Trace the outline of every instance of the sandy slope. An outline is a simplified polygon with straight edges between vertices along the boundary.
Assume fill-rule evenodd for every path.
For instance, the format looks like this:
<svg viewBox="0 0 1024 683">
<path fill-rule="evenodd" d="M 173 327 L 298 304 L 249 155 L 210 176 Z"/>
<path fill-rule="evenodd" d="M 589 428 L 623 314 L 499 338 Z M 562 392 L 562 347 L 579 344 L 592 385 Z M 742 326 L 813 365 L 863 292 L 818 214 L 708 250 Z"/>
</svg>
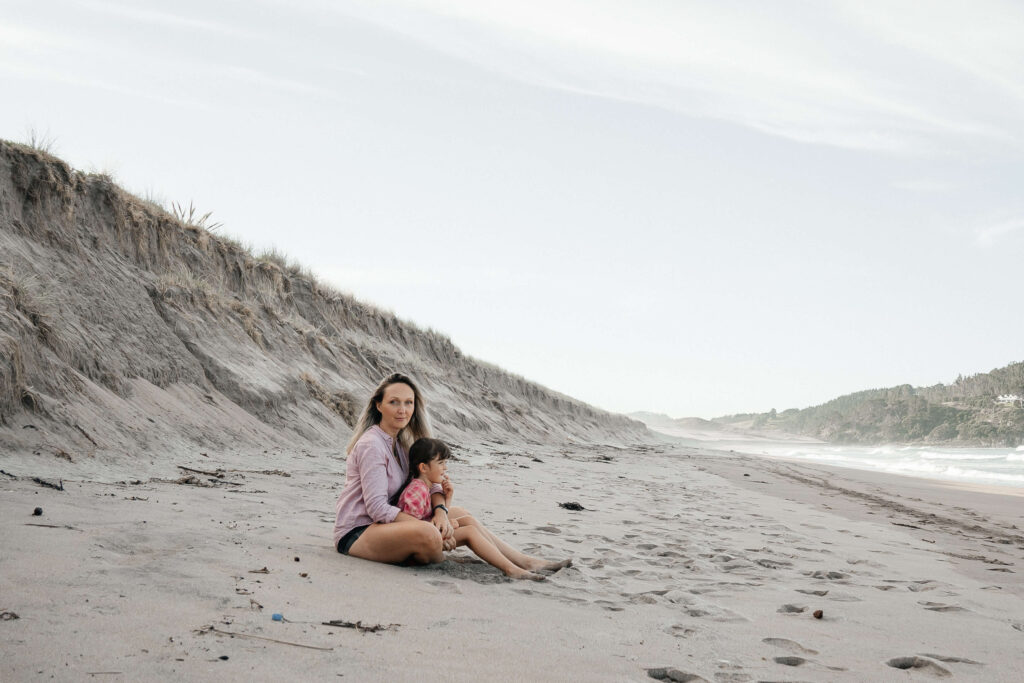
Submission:
<svg viewBox="0 0 1024 683">
<path fill-rule="evenodd" d="M 330 546 L 333 504 L 345 463 L 328 452 L 249 452 L 218 461 L 196 454 L 178 464 L 209 471 L 224 470 L 223 479 L 196 475 L 207 487 L 153 480 L 134 484 L 122 468 L 90 481 L 66 481 L 63 493 L 0 474 L 0 609 L 16 612 L 20 619 L 0 622 L 0 680 L 80 680 L 97 671 L 107 680 L 273 680 L 422 680 L 429 671 L 443 680 L 651 680 L 647 669 L 669 668 L 677 680 L 899 681 L 951 677 L 955 680 L 1018 681 L 1024 677 L 1024 592 L 1019 573 L 1024 554 L 1022 498 L 938 487 L 926 482 L 662 446 L 627 449 L 597 447 L 516 449 L 492 444 L 464 445 L 451 469 L 458 501 L 474 510 L 493 530 L 529 551 L 554 558 L 571 555 L 577 563 L 540 584 L 510 581 L 460 550 L 440 566 L 401 569 L 340 556 Z M 390 627 L 375 634 L 321 623 L 332 619 Z M 32 459 L 6 457 L 0 468 L 17 475 L 31 472 Z M 588 509 L 569 512 L 557 503 L 576 501 Z"/>
<path fill-rule="evenodd" d="M 69 476 L 90 476 L 91 460 L 135 462 L 140 453 L 231 452 L 238 449 L 329 447 L 347 441 L 355 416 L 379 379 L 395 370 L 412 375 L 429 396 L 433 420 L 453 440 L 518 438 L 537 443 L 639 441 L 652 438 L 642 424 L 598 409 L 463 354 L 449 339 L 322 285 L 310 274 L 278 257 L 257 257 L 232 240 L 181 222 L 155 206 L 127 193 L 106 177 L 74 171 L 58 159 L 0 139 L 0 449 L 30 453 L 71 463 Z"/>
</svg>

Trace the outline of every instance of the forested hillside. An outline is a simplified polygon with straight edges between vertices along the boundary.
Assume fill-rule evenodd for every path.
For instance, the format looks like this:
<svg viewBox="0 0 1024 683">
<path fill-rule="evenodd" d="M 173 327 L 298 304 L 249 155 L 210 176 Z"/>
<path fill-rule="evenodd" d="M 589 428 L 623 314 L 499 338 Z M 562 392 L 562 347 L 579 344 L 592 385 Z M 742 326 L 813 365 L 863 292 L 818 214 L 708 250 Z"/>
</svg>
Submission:
<svg viewBox="0 0 1024 683">
<path fill-rule="evenodd" d="M 1021 401 L 999 400 L 1002 395 L 1024 397 L 1024 363 L 1018 362 L 1001 368 L 967 377 L 960 376 L 953 383 L 917 388 L 908 385 L 863 391 L 839 397 L 819 406 L 758 414 L 736 415 L 718 418 L 714 421 L 733 425 L 744 424 L 757 429 L 772 429 L 811 436 L 838 443 L 878 443 L 911 442 L 946 443 L 955 445 L 1016 446 L 1024 442 L 1024 408 Z"/>
</svg>

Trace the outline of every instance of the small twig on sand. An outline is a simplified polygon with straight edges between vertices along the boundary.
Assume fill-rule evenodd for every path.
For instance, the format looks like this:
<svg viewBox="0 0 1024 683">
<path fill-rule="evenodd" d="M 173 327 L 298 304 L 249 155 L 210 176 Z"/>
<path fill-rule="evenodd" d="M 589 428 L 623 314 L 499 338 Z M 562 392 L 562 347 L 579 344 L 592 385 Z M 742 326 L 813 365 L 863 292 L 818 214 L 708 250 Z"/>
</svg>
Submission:
<svg viewBox="0 0 1024 683">
<path fill-rule="evenodd" d="M 391 624 L 387 626 L 378 624 L 374 625 L 364 625 L 361 621 L 353 622 L 342 620 L 333 620 L 331 621 L 322 622 L 322 625 L 344 628 L 349 628 L 356 629 L 363 633 L 374 633 L 387 630 L 397 630 L 400 624 Z"/>
<path fill-rule="evenodd" d="M 267 574 L 271 573 L 270 572 L 269 569 L 265 566 L 263 568 L 255 570 L 251 570 L 247 573 Z"/>
<path fill-rule="evenodd" d="M 910 528 L 914 529 L 923 530 L 923 528 L 919 526 L 904 523 L 892 522 L 893 525 Z"/>
<path fill-rule="evenodd" d="M 231 472 L 245 473 L 254 474 L 275 475 L 283 477 L 291 477 L 291 474 L 282 470 L 275 469 L 273 470 L 242 470 L 232 469 Z"/>
<path fill-rule="evenodd" d="M 64 491 L 62 480 L 59 480 L 58 484 L 38 478 L 39 477 L 32 477 L 32 481 L 42 486 L 54 489 L 60 491 Z"/>
<path fill-rule="evenodd" d="M 0 475 L 4 475 L 13 479 L 17 479 L 17 476 L 0 469 Z"/>
<path fill-rule="evenodd" d="M 59 525 L 40 523 L 26 523 L 23 525 L 30 526 L 53 528 L 66 529 L 73 530 L 81 532 L 82 530 L 69 525 Z"/>
<path fill-rule="evenodd" d="M 178 468 L 188 472 L 191 472 L 205 475 L 215 477 L 219 479 L 223 479 L 225 475 L 223 471 L 209 471 L 197 469 L 192 468 L 183 466 L 177 466 Z"/>
<path fill-rule="evenodd" d="M 253 639 L 257 639 L 282 644 L 316 650 L 325 651 L 333 651 L 333 648 L 308 645 L 286 641 L 260 636 L 235 632 L 224 631 L 212 626 L 196 631 L 200 634 L 210 632 L 222 635 L 234 636 Z"/>
</svg>

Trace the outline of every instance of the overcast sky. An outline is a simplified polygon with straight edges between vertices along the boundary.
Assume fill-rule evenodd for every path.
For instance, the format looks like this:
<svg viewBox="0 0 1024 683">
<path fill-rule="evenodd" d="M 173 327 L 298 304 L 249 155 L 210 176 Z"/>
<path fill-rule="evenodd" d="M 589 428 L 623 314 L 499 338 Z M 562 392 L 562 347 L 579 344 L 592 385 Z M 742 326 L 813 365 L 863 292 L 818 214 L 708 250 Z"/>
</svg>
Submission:
<svg viewBox="0 0 1024 683">
<path fill-rule="evenodd" d="M 908 383 L 925 386 L 1024 359 L 1021 302 L 1024 230 L 1024 4 L 983 1 L 750 2 L 661 0 L 425 1 L 247 0 L 243 1 L 0 0 L 0 137 L 24 141 L 29 127 L 56 138 L 55 152 L 77 168 L 110 172 L 128 190 L 195 205 L 257 249 L 275 246 L 345 291 L 451 336 L 464 352 L 606 409 L 703 416 L 813 405 L 854 390 Z"/>
</svg>

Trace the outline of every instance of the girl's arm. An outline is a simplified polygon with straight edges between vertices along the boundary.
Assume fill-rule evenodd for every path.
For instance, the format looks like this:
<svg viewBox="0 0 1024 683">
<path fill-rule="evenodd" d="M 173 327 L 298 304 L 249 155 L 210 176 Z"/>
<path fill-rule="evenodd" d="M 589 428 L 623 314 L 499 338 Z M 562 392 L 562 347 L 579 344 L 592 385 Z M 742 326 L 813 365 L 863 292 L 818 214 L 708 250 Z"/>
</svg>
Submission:
<svg viewBox="0 0 1024 683">
<path fill-rule="evenodd" d="M 445 504 L 449 508 L 452 504 L 454 488 L 447 474 L 445 474 L 442 486 Z"/>
<path fill-rule="evenodd" d="M 445 504 L 444 494 L 439 492 L 435 492 L 430 494 L 431 505 L 433 509 L 433 514 L 432 523 L 442 535 L 444 548 L 446 550 L 451 550 L 455 548 L 456 542 L 454 538 L 454 528 L 449 520 L 445 509 L 436 506 Z"/>
</svg>

